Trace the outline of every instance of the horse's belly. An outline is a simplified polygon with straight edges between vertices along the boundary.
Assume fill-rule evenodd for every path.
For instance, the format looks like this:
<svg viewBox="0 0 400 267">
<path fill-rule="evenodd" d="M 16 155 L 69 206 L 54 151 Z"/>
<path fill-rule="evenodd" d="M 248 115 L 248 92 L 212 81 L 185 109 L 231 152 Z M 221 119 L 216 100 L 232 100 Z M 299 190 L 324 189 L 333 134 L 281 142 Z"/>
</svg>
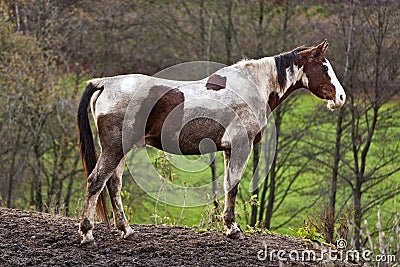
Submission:
<svg viewBox="0 0 400 267">
<path fill-rule="evenodd" d="M 214 120 L 206 118 L 196 118 L 187 123 L 177 131 L 167 131 L 173 127 L 168 127 L 168 125 L 164 125 L 163 130 L 159 131 L 155 134 L 150 134 L 146 135 L 145 142 L 146 144 L 170 153 L 186 155 L 195 155 L 208 153 L 223 150 L 224 148 L 221 143 L 222 138 L 225 132 L 224 128 L 221 124 Z"/>
</svg>

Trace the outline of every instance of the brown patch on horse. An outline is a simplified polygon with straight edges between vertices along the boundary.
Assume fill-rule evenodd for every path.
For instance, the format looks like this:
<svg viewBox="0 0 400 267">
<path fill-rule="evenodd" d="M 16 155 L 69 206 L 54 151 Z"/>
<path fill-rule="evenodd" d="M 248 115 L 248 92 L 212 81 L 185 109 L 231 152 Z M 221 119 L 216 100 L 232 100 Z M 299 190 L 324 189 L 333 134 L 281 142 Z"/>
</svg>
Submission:
<svg viewBox="0 0 400 267">
<path fill-rule="evenodd" d="M 255 137 L 253 141 L 253 145 L 258 144 L 262 139 L 263 133 L 261 130 Z"/>
<path fill-rule="evenodd" d="M 217 91 L 226 88 L 226 85 L 227 77 L 221 76 L 217 74 L 212 74 L 208 79 L 206 84 L 206 88 L 209 90 L 213 90 Z"/>
<path fill-rule="evenodd" d="M 271 110 L 272 112 L 280 103 L 280 98 L 277 92 L 271 92 L 269 95 L 268 99 L 268 103 Z"/>
<path fill-rule="evenodd" d="M 303 86 L 300 80 L 294 84 L 291 85 L 286 91 L 284 95 L 280 97 L 278 93 L 276 92 L 271 92 L 268 98 L 268 102 L 271 112 L 274 111 L 277 106 L 281 103 L 291 94 L 296 90 L 303 87 Z"/>
<path fill-rule="evenodd" d="M 185 98 L 183 93 L 177 89 L 165 86 L 155 86 L 150 89 L 148 98 L 144 100 L 141 110 L 138 112 L 138 116 L 147 118 L 145 126 L 145 143 L 160 149 L 167 151 L 173 150 L 178 147 L 177 141 L 175 135 L 181 128 L 183 117 L 184 102 Z M 147 114 L 140 114 L 145 110 Z M 168 121 L 165 125 L 165 123 L 168 116 Z M 161 139 L 163 134 L 163 140 Z"/>
</svg>

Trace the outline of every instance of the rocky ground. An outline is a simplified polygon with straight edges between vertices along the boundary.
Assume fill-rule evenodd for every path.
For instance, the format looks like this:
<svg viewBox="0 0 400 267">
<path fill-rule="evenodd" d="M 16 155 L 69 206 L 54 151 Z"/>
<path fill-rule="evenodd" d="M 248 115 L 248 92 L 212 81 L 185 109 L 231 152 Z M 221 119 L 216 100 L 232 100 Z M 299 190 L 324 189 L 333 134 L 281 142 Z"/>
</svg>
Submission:
<svg viewBox="0 0 400 267">
<path fill-rule="evenodd" d="M 199 233 L 193 228 L 156 226 L 152 225 L 132 225 L 135 232 L 128 240 L 121 239 L 118 231 L 102 223 L 96 224 L 94 235 L 96 239 L 96 244 L 92 246 L 81 246 L 78 231 L 78 220 L 49 214 L 27 211 L 0 208 L 0 266 L 247 266 L 354 266 L 348 262 L 320 260 L 320 249 L 314 244 L 292 237 L 277 234 L 247 237 L 243 240 L 230 240 L 220 233 L 211 232 Z M 315 249 L 317 261 L 301 260 L 302 251 L 308 249 Z M 286 261 L 278 261 L 278 253 L 273 251 L 286 251 L 282 258 L 289 259 Z M 290 250 L 296 250 L 300 256 L 297 260 L 292 251 L 292 260 L 289 256 Z M 264 260 L 265 248 L 267 248 L 267 256 Z"/>
</svg>

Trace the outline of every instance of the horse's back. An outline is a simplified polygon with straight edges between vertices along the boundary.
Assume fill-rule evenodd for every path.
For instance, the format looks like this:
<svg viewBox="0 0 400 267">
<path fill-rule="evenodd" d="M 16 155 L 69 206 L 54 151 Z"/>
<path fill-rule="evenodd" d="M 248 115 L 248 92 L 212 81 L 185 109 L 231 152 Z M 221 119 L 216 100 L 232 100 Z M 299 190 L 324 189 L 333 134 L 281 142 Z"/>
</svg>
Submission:
<svg viewBox="0 0 400 267">
<path fill-rule="evenodd" d="M 225 122 L 234 118 L 227 119 L 221 118 L 226 113 L 239 114 L 256 113 L 259 120 L 263 121 L 265 101 L 260 95 L 255 85 L 247 76 L 240 73 L 234 68 L 227 67 L 218 71 L 210 76 L 198 81 L 181 81 L 164 79 L 140 74 L 133 74 L 93 79 L 87 82 L 99 88 L 102 87 L 102 91 L 92 97 L 92 112 L 96 121 L 100 115 L 111 114 L 116 114 L 120 117 L 127 114 L 137 119 L 137 114 L 142 114 L 146 109 L 148 115 L 152 109 L 147 110 L 146 106 L 156 107 L 160 106 L 163 108 L 157 108 L 157 116 L 164 111 L 182 104 L 183 112 L 183 118 L 187 123 L 191 120 L 185 118 L 205 117 L 214 117 Z M 250 123 L 249 119 L 245 119 L 247 123 Z M 175 103 L 178 99 L 180 103 Z"/>
<path fill-rule="evenodd" d="M 158 79 L 153 77 L 141 74 L 130 74 L 126 75 L 122 75 L 110 77 L 98 78 L 89 80 L 88 83 L 94 85 L 95 87 L 102 88 L 102 90 L 92 96 L 92 112 L 95 120 L 99 117 L 97 116 L 111 113 L 122 112 L 127 109 L 131 101 L 133 105 L 135 102 L 142 101 L 147 97 L 149 89 L 156 84 Z"/>
</svg>

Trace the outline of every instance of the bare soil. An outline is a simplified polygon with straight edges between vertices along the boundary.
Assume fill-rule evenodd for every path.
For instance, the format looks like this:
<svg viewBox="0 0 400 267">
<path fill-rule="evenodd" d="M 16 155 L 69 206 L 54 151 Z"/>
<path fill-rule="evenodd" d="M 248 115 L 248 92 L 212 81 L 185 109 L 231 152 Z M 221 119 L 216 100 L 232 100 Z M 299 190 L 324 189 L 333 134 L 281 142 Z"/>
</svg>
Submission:
<svg viewBox="0 0 400 267">
<path fill-rule="evenodd" d="M 243 240 L 230 240 L 221 233 L 212 232 L 198 233 L 194 228 L 176 227 L 169 227 L 150 225 L 132 225 L 135 232 L 129 239 L 123 240 L 118 231 L 113 228 L 109 229 L 107 225 L 102 223 L 96 224 L 94 232 L 97 244 L 90 246 L 81 246 L 78 231 L 78 220 L 50 214 L 27 211 L 0 208 L 0 266 L 354 266 L 345 262 L 330 262 L 326 260 L 308 261 L 295 260 L 279 261 L 275 252 L 272 259 L 259 260 L 257 255 L 264 256 L 263 252 L 266 244 L 269 253 L 273 250 L 287 250 L 286 259 L 290 250 L 304 251 L 306 249 L 315 249 L 318 260 L 320 255 L 316 245 L 297 238 L 277 234 L 247 237 Z"/>
</svg>

